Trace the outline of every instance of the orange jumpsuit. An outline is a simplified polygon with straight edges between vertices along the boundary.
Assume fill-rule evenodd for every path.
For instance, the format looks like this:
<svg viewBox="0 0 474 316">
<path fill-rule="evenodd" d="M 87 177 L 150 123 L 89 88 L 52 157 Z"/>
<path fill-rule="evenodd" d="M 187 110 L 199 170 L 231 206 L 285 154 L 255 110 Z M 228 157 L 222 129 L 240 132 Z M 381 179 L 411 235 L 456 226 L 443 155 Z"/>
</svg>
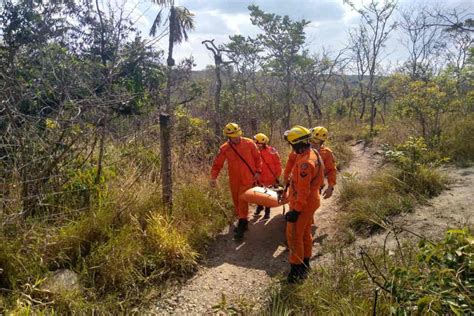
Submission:
<svg viewBox="0 0 474 316">
<path fill-rule="evenodd" d="M 314 213 L 320 205 L 320 199 L 319 190 L 324 180 L 324 167 L 318 153 L 313 150 L 309 150 L 306 152 L 296 156 L 292 173 L 289 195 L 290 209 L 295 210 L 300 212 L 297 221 L 293 223 L 288 222 L 286 230 L 287 239 L 290 251 L 289 260 L 290 264 L 302 264 L 304 258 L 310 258 L 312 254 L 312 238 L 311 229 Z"/>
<path fill-rule="evenodd" d="M 337 171 L 335 159 L 333 153 L 331 149 L 323 145 L 322 144 L 318 151 L 323 161 L 325 169 L 324 174 L 327 179 L 329 185 L 336 186 L 336 175 Z M 284 178 L 285 182 L 288 182 L 294 165 L 297 154 L 295 152 L 291 152 L 288 159 L 284 172 Z"/>
<path fill-rule="evenodd" d="M 220 150 L 213 163 L 211 171 L 211 178 L 216 179 L 226 160 L 228 167 L 229 183 L 236 215 L 237 215 L 239 219 L 247 219 L 248 215 L 248 203 L 239 198 L 241 194 L 252 187 L 254 183 L 254 173 L 258 172 L 261 173 L 262 161 L 259 151 L 255 143 L 250 139 L 242 137 L 240 144 L 232 144 L 229 142 L 224 143 L 220 148 Z M 247 163 L 252 170 L 252 172 L 231 147 L 232 145 L 240 155 Z"/>
<path fill-rule="evenodd" d="M 260 152 L 262 159 L 262 173 L 260 177 L 260 183 L 266 186 L 271 186 L 277 183 L 279 176 L 281 175 L 282 169 L 280 158 L 278 153 L 275 148 L 270 146 L 266 146 L 266 147 L 260 150 Z"/>
</svg>

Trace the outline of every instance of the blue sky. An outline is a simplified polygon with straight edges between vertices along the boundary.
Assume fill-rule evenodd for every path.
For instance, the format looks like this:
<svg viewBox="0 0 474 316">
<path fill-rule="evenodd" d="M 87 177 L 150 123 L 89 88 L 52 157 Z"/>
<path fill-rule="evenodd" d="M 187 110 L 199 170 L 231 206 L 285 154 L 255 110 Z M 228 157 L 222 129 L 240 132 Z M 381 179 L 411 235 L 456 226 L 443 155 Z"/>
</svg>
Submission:
<svg viewBox="0 0 474 316">
<path fill-rule="evenodd" d="M 190 35 L 190 40 L 176 47 L 175 52 L 176 60 L 192 55 L 197 65 L 196 69 L 202 69 L 213 62 L 213 58 L 201 43 L 204 39 L 215 39 L 216 43 L 226 43 L 230 35 L 238 34 L 253 36 L 259 30 L 251 24 L 247 7 L 251 4 L 257 4 L 265 11 L 289 16 L 295 20 L 303 18 L 312 22 L 306 29 L 307 39 L 307 48 L 311 51 L 316 52 L 321 51 L 323 47 L 332 51 L 337 51 L 346 45 L 350 28 L 356 27 L 359 21 L 359 15 L 341 0 L 198 0 L 175 0 L 178 5 L 186 7 L 195 14 L 196 28 Z M 138 22 L 139 27 L 146 36 L 154 18 L 159 11 L 159 7 L 146 0 L 125 0 L 125 7 Z M 474 0 L 445 0 L 441 2 L 433 0 L 399 0 L 399 6 L 430 5 L 450 8 L 467 9 L 474 14 Z M 395 32 L 387 45 L 385 63 L 393 65 L 405 59 L 406 55 L 404 49 L 399 40 L 400 34 Z M 161 41 L 156 44 L 159 48 L 166 49 L 166 41 Z M 364 0 L 352 0 L 357 4 L 364 3 Z"/>
</svg>

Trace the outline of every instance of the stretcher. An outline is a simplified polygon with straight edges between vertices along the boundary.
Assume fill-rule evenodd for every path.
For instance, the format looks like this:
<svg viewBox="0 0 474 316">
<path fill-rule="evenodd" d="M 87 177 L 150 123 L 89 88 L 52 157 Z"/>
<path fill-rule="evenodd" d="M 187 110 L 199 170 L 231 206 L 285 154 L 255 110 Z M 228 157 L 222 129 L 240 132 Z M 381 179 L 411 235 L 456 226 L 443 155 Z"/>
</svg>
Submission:
<svg viewBox="0 0 474 316">
<path fill-rule="evenodd" d="M 272 208 L 273 207 L 277 207 L 288 203 L 288 195 L 287 191 L 283 188 L 274 189 L 260 186 L 256 186 L 244 192 L 240 197 L 243 200 L 251 204 L 254 204 Z"/>
</svg>

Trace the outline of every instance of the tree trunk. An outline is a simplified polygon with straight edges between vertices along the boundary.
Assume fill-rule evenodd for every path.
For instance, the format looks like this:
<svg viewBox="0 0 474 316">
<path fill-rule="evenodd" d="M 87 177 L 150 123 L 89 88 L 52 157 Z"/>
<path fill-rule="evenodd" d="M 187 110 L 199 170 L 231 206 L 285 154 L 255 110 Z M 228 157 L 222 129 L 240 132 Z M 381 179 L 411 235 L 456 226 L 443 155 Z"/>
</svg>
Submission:
<svg viewBox="0 0 474 316">
<path fill-rule="evenodd" d="M 308 125 L 309 127 L 313 126 L 311 114 L 309 107 L 307 103 L 304 103 L 304 108 L 307 118 L 308 121 Z"/>
<path fill-rule="evenodd" d="M 361 96 L 361 109 L 359 119 L 362 120 L 365 114 L 366 104 L 366 100 L 364 96 Z"/>
<path fill-rule="evenodd" d="M 323 115 L 322 114 L 321 108 L 320 108 L 317 97 L 313 96 L 310 94 L 308 94 L 310 98 L 311 102 L 313 106 L 313 112 L 317 119 L 320 120 L 321 120 Z"/>
<path fill-rule="evenodd" d="M 284 111 L 285 109 L 285 114 L 283 124 L 285 129 L 287 130 L 290 128 L 291 110 L 291 81 L 289 73 L 286 78 L 285 100 Z"/>
<path fill-rule="evenodd" d="M 168 67 L 172 67 L 176 64 L 173 58 L 173 52 L 175 37 L 176 30 L 175 28 L 174 21 L 176 21 L 176 11 L 174 6 L 171 6 L 170 11 L 169 24 L 170 22 L 169 33 L 169 47 L 168 52 L 167 63 Z"/>
<path fill-rule="evenodd" d="M 221 88 L 222 88 L 221 71 L 220 64 L 216 61 L 215 65 L 216 87 L 214 98 L 215 106 L 215 118 L 214 116 L 215 124 L 214 128 L 215 130 L 215 135 L 220 135 L 221 124 L 220 115 L 221 117 L 220 108 Z"/>
<path fill-rule="evenodd" d="M 105 133 L 104 128 L 102 125 L 100 128 L 99 153 L 99 156 L 97 166 L 97 171 L 95 181 L 96 186 L 100 183 L 100 179 L 102 175 L 104 151 L 105 149 Z"/>
<path fill-rule="evenodd" d="M 370 126 L 370 133 L 372 134 L 374 130 L 375 119 L 376 115 L 376 108 L 374 103 L 372 101 L 371 104 L 371 109 Z"/>
<path fill-rule="evenodd" d="M 171 215 L 172 209 L 172 175 L 171 152 L 171 140 L 170 142 L 171 134 L 170 119 L 170 115 L 165 113 L 161 113 L 159 117 L 160 131 L 160 138 L 161 160 L 162 193 L 162 199 L 167 210 Z"/>
</svg>

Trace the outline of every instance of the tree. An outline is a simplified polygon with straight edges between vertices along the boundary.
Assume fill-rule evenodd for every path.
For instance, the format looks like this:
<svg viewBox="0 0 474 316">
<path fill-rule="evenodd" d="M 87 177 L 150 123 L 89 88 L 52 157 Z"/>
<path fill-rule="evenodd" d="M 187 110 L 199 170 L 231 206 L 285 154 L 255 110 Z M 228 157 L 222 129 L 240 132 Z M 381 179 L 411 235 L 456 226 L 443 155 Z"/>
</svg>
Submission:
<svg viewBox="0 0 474 316">
<path fill-rule="evenodd" d="M 260 89 L 261 84 L 258 75 L 262 62 L 262 57 L 260 56 L 262 49 L 256 39 L 249 37 L 246 38 L 241 35 L 230 36 L 230 40 L 225 46 L 225 55 L 232 63 L 227 66 L 228 71 L 227 73 L 230 80 L 229 90 L 233 104 L 233 112 L 234 116 L 240 115 L 242 117 L 250 117 L 250 131 L 256 133 L 258 128 L 258 120 L 264 119 L 263 115 L 264 111 L 258 111 L 267 105 L 270 107 L 270 121 L 273 122 L 272 102 L 268 102 L 267 94 Z"/>
<path fill-rule="evenodd" d="M 257 26 L 264 32 L 256 36 L 259 43 L 266 51 L 267 55 L 265 59 L 264 70 L 270 75 L 281 81 L 283 95 L 282 95 L 284 115 L 283 122 L 284 129 L 290 127 L 292 96 L 295 90 L 294 73 L 297 66 L 297 61 L 305 40 L 305 34 L 304 29 L 310 22 L 305 20 L 297 21 L 290 20 L 289 16 L 281 16 L 274 14 L 264 12 L 256 5 L 249 6 L 251 20 L 252 24 Z"/>
<path fill-rule="evenodd" d="M 171 88 L 174 62 L 173 54 L 174 45 L 188 39 L 187 32 L 195 28 L 193 15 L 186 7 L 176 7 L 174 0 L 152 0 L 156 3 L 161 6 L 169 7 L 169 14 L 166 19 L 169 27 L 168 41 L 167 72 L 167 82 L 165 96 L 165 106 L 164 111 L 160 115 L 160 133 L 162 189 L 163 201 L 166 207 L 171 211 L 172 209 L 172 181 L 171 142 L 170 112 L 172 114 L 171 95 Z M 150 35 L 156 35 L 157 28 L 162 24 L 162 11 L 161 9 L 154 21 L 150 30 Z"/>
<path fill-rule="evenodd" d="M 465 76 L 465 70 L 468 63 L 470 52 L 474 44 L 474 40 L 472 37 L 473 32 L 468 31 L 462 28 L 454 28 L 453 27 L 445 29 L 447 42 L 445 51 L 445 55 L 447 62 L 448 71 L 452 73 L 456 82 L 456 88 L 459 94 L 463 91 L 463 86 L 467 84 L 467 76 Z"/>
<path fill-rule="evenodd" d="M 361 17 L 361 21 L 358 28 L 350 32 L 350 46 L 356 66 L 359 82 L 359 93 L 361 100 L 361 108 L 360 119 L 364 118 L 367 102 L 370 106 L 370 132 L 373 132 L 376 113 L 376 101 L 374 97 L 374 90 L 378 73 L 379 63 L 381 62 L 383 50 L 391 32 L 395 29 L 396 23 L 391 23 L 391 17 L 396 7 L 396 0 L 386 0 L 381 4 L 374 0 L 358 9 L 352 2 L 345 0 L 344 2 L 350 5 L 353 9 L 359 13 Z"/>
<path fill-rule="evenodd" d="M 320 57 L 316 55 L 308 57 L 306 53 L 298 60 L 298 67 L 295 74 L 295 79 L 305 94 L 310 99 L 313 109 L 313 113 L 318 120 L 322 119 L 323 114 L 321 106 L 324 93 L 329 82 L 334 78 L 337 68 L 340 64 L 340 59 L 343 53 L 343 49 L 333 58 L 331 58 L 328 52 L 324 51 Z M 313 126 L 311 113 L 305 104 L 305 110 L 308 120 L 309 126 Z"/>
<path fill-rule="evenodd" d="M 146 98 L 143 87 L 148 87 L 152 81 L 159 80 L 153 70 L 157 68 L 157 54 L 145 48 L 142 40 L 138 37 L 128 43 L 133 26 L 120 15 L 115 19 L 92 3 L 81 5 L 65 2 L 20 1 L 5 3 L 0 15 L 2 40 L 0 44 L 0 85 L 2 89 L 0 93 L 1 164 L 0 175 L 13 184 L 15 174 L 21 178 L 19 194 L 24 216 L 41 210 L 54 209 L 65 199 L 55 198 L 71 180 L 71 170 L 89 168 L 92 181 L 75 193 L 83 198 L 83 207 L 87 208 L 90 192 L 102 183 L 105 135 L 114 119 L 127 113 L 126 108 L 134 113 Z M 100 143 L 99 155 L 94 155 Z M 8 197 L 9 192 L 3 192 L 3 196 Z"/>
<path fill-rule="evenodd" d="M 215 110 L 214 119 L 214 131 L 216 135 L 220 135 L 221 125 L 222 123 L 220 117 L 220 102 L 222 85 L 222 81 L 221 76 L 222 66 L 228 65 L 232 63 L 232 61 L 223 61 L 223 53 L 227 50 L 222 46 L 217 47 L 214 43 L 214 39 L 211 40 L 206 40 L 202 41 L 202 44 L 205 45 L 208 50 L 212 52 L 214 58 L 215 68 L 215 75 L 216 81 L 214 95 L 214 112 Z"/>
<path fill-rule="evenodd" d="M 437 25 L 433 24 L 434 18 L 431 16 L 427 7 L 421 8 L 410 7 L 401 11 L 399 24 L 403 35 L 401 41 L 409 53 L 409 57 L 404 66 L 405 70 L 413 80 L 429 80 L 435 72 L 435 68 L 438 64 L 436 58 L 439 57 L 443 47 L 443 39 L 442 28 Z"/>
<path fill-rule="evenodd" d="M 440 139 L 442 131 L 441 124 L 442 116 L 449 107 L 451 101 L 442 87 L 433 81 L 414 81 L 409 77 L 401 75 L 395 75 L 390 78 L 390 82 L 388 85 L 394 98 L 395 105 L 398 112 L 402 117 L 414 118 L 418 123 L 421 134 L 427 141 L 431 145 L 436 144 Z"/>
</svg>

